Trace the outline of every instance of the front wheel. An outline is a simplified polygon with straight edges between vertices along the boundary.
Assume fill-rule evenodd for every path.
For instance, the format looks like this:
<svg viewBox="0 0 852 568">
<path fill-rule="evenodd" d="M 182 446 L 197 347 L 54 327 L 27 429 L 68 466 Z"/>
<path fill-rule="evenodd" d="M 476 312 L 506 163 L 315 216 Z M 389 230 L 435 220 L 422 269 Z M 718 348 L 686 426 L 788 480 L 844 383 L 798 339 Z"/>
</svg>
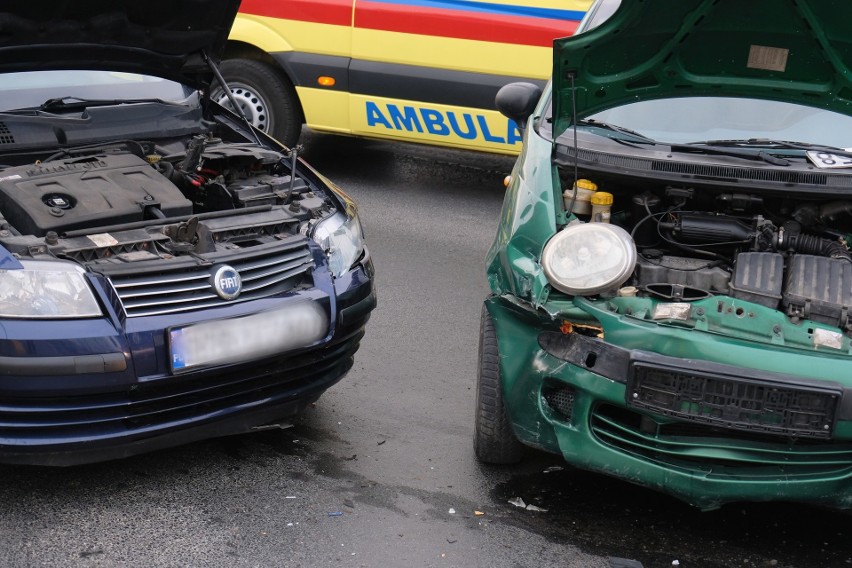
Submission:
<svg viewBox="0 0 852 568">
<path fill-rule="evenodd" d="M 252 59 L 230 59 L 221 63 L 220 71 L 228 84 L 237 103 L 253 126 L 269 134 L 287 146 L 292 147 L 297 143 L 301 132 L 302 120 L 297 96 L 293 86 L 286 77 L 269 65 Z M 211 98 L 225 108 L 232 108 L 231 102 L 222 88 L 218 87 L 211 92 Z"/>
<path fill-rule="evenodd" d="M 487 309 L 483 306 L 481 318 L 480 333 L 474 441 L 475 456 L 482 462 L 496 464 L 516 463 L 521 459 L 523 447 L 514 434 L 505 405 L 502 392 L 498 342 L 493 320 Z"/>
</svg>

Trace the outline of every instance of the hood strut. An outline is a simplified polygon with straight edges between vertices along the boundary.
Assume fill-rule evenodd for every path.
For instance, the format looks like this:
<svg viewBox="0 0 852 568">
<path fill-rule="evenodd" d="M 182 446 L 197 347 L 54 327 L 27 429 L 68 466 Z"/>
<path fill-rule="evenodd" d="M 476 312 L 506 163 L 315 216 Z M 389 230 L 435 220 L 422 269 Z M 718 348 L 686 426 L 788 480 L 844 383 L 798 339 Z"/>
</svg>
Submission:
<svg viewBox="0 0 852 568">
<path fill-rule="evenodd" d="M 237 102 L 215 62 L 207 55 L 206 51 L 202 50 L 202 56 L 204 60 L 213 73 L 216 79 L 222 87 L 231 104 L 233 110 L 243 121 L 253 136 L 258 145 L 263 145 L 256 131 L 248 119 L 242 108 Z"/>
<path fill-rule="evenodd" d="M 572 197 L 566 212 L 567 216 L 572 215 L 578 191 L 577 183 L 579 178 L 578 169 L 578 151 L 577 128 L 576 94 L 575 83 L 575 74 L 571 72 L 567 75 L 571 82 L 572 118 L 573 142 L 573 165 L 574 171 L 572 189 Z M 554 151 L 555 151 L 557 138 L 555 135 L 553 138 Z"/>
</svg>

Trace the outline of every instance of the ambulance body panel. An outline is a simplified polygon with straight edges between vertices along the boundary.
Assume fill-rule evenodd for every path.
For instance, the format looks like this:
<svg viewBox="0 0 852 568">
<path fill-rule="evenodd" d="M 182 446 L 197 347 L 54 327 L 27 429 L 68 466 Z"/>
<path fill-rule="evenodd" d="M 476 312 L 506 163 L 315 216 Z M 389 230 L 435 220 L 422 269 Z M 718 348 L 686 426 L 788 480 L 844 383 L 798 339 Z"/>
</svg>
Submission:
<svg viewBox="0 0 852 568">
<path fill-rule="evenodd" d="M 390 1 L 372 0 L 244 0 L 230 37 L 223 74 L 234 90 L 234 82 L 244 90 L 238 100 L 255 123 L 272 120 L 276 127 L 265 128 L 288 145 L 294 144 L 299 134 L 283 126 L 300 120 L 312 130 L 375 138 L 391 139 L 511 154 L 520 150 L 520 135 L 515 124 L 495 111 L 494 96 L 502 85 L 520 80 L 544 84 L 552 68 L 552 39 L 572 35 L 588 6 L 588 0 L 537 0 L 533 1 L 419 0 Z M 262 66 L 277 77 L 255 80 L 246 70 L 245 59 Z M 275 116 L 276 103 L 291 94 L 289 116 Z M 281 85 L 264 84 L 281 80 Z"/>
</svg>

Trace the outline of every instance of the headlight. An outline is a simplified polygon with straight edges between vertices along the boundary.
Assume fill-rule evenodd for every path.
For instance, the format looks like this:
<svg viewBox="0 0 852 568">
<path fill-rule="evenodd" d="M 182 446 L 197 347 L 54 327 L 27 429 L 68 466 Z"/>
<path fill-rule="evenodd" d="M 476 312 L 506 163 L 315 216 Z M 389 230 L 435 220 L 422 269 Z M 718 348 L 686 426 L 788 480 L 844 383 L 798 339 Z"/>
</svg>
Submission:
<svg viewBox="0 0 852 568">
<path fill-rule="evenodd" d="M 554 288 L 571 295 L 592 295 L 617 288 L 627 280 L 633 271 L 637 256 L 635 244 L 629 234 L 620 227 L 606 223 L 586 223 L 570 225 L 552 237 L 545 246 L 542 256 L 542 266 L 549 281 Z"/>
<path fill-rule="evenodd" d="M 316 226 L 313 233 L 313 238 L 327 252 L 329 263 L 329 268 L 335 277 L 339 277 L 348 271 L 360 258 L 364 249 L 363 235 L 358 215 L 347 216 L 339 211 L 333 215 Z"/>
<path fill-rule="evenodd" d="M 0 317 L 19 318 L 41 318 L 45 319 L 94 317 L 103 314 L 84 275 L 85 271 L 78 265 L 66 262 L 54 261 L 21 261 L 22 269 L 0 270 Z"/>
</svg>

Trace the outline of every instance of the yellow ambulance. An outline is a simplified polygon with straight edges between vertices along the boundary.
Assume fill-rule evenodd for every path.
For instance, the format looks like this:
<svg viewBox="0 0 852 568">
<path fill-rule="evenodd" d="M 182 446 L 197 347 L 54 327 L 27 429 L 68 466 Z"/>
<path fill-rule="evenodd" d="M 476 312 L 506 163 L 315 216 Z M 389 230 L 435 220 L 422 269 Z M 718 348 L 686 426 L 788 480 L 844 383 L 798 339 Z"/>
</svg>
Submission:
<svg viewBox="0 0 852 568">
<path fill-rule="evenodd" d="M 401 140 L 510 154 L 519 152 L 521 137 L 515 123 L 499 114 L 494 107 L 494 96 L 502 85 L 521 80 L 544 84 L 552 69 L 552 39 L 572 35 L 591 0 L 244 0 L 234 23 L 221 70 L 237 101 L 252 123 L 289 146 L 296 144 L 303 123 L 313 130 L 365 137 Z M 215 100 L 230 105 L 222 89 L 211 93 Z"/>
</svg>

